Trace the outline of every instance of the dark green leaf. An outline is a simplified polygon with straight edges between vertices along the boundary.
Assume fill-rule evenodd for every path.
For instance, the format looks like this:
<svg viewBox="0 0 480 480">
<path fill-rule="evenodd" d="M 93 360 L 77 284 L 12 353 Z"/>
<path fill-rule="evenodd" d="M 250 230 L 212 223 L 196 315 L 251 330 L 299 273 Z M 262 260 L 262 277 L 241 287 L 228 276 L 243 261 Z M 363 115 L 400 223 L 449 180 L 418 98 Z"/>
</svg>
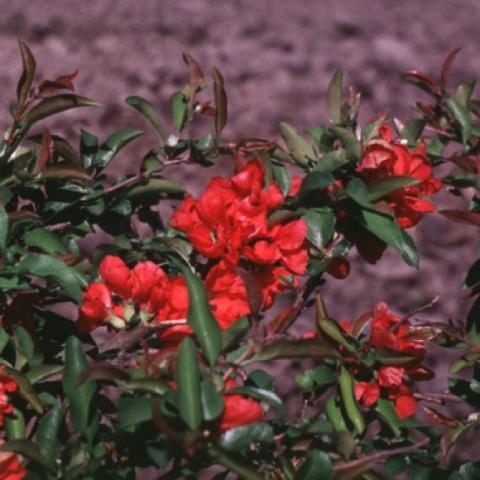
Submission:
<svg viewBox="0 0 480 480">
<path fill-rule="evenodd" d="M 177 92 L 172 95 L 170 100 L 170 104 L 172 120 L 178 134 L 183 128 L 185 124 L 187 118 L 188 108 L 188 102 L 186 96 L 181 92 Z"/>
<path fill-rule="evenodd" d="M 63 369 L 63 365 L 45 364 L 32 367 L 26 374 L 26 376 L 31 383 L 34 384 L 43 380 L 51 376 L 61 372 Z"/>
<path fill-rule="evenodd" d="M 38 175 L 38 178 L 45 180 L 54 179 L 52 180 L 61 179 L 59 180 L 65 179 L 80 180 L 86 182 L 90 181 L 91 179 L 90 175 L 86 171 L 81 168 L 74 165 L 68 165 L 60 164 L 55 166 L 49 166 Z"/>
<path fill-rule="evenodd" d="M 33 81 L 35 73 L 36 67 L 36 63 L 33 55 L 26 43 L 21 40 L 18 40 L 22 62 L 23 70 L 17 86 L 17 98 L 19 106 L 23 106 L 29 94 Z"/>
<path fill-rule="evenodd" d="M 8 440 L 15 440 L 25 438 L 25 420 L 23 414 L 16 408 L 14 408 L 12 413 L 4 418 L 5 426 L 4 424 L 6 434 Z"/>
<path fill-rule="evenodd" d="M 235 456 L 230 452 L 228 452 L 216 445 L 210 445 L 208 451 L 209 455 L 218 463 L 224 466 L 244 480 L 264 480 L 264 476 L 259 474 L 256 469 L 246 464 L 244 458 Z"/>
<path fill-rule="evenodd" d="M 394 176 L 392 177 L 386 178 L 374 183 L 368 187 L 368 197 L 371 202 L 374 202 L 382 198 L 398 189 L 418 184 L 419 180 L 412 177 L 406 176 Z"/>
<path fill-rule="evenodd" d="M 330 130 L 340 141 L 348 154 L 355 160 L 360 160 L 361 156 L 361 145 L 359 141 L 352 130 L 346 128 L 340 127 L 332 127 Z"/>
<path fill-rule="evenodd" d="M 118 425 L 119 429 L 126 429 L 130 427 L 144 422 L 148 422 L 152 420 L 152 399 L 144 397 L 140 397 L 130 398 L 122 396 L 118 403 Z"/>
<path fill-rule="evenodd" d="M 344 164 L 349 163 L 344 149 L 338 149 L 326 153 L 320 158 L 312 170 L 312 172 L 317 172 L 328 173 L 332 172 Z"/>
<path fill-rule="evenodd" d="M 60 238 L 54 233 L 44 228 L 39 227 L 31 230 L 27 231 L 24 238 L 27 245 L 32 247 L 36 247 L 49 254 L 66 254 L 70 253 Z"/>
<path fill-rule="evenodd" d="M 331 462 L 327 454 L 321 451 L 313 449 L 308 449 L 305 460 L 295 475 L 294 480 L 320 480 L 318 479 L 327 480 L 333 478 L 333 472 Z"/>
<path fill-rule="evenodd" d="M 43 455 L 44 455 L 51 461 L 55 461 L 55 452 L 58 442 L 58 435 L 63 417 L 64 413 L 64 406 L 58 403 L 49 410 L 40 421 L 35 436 L 35 441 Z"/>
<path fill-rule="evenodd" d="M 181 417 L 188 426 L 193 430 L 197 430 L 202 421 L 202 410 L 199 369 L 196 349 L 193 341 L 189 336 L 182 341 L 178 357 L 176 373 L 176 377 L 178 389 L 178 408 Z"/>
<path fill-rule="evenodd" d="M 459 85 L 454 98 L 457 102 L 468 110 L 469 103 L 475 86 L 476 82 L 475 80 L 470 80 L 466 82 Z"/>
<path fill-rule="evenodd" d="M 244 362 L 244 365 L 256 362 L 262 362 L 280 358 L 296 358 L 307 357 L 320 358 L 329 357 L 338 358 L 340 355 L 335 347 L 329 345 L 323 341 L 311 339 L 313 340 L 280 340 L 258 346 L 256 354 Z"/>
<path fill-rule="evenodd" d="M 67 339 L 65 350 L 65 366 L 63 374 L 63 389 L 70 403 L 70 414 L 73 425 L 76 430 L 86 435 L 88 440 L 92 440 L 98 426 L 98 418 L 93 409 L 93 402 L 97 387 L 94 381 L 90 381 L 78 386 L 78 380 L 81 374 L 88 366 L 85 356 L 83 352 L 81 343 L 78 338 L 72 336 Z"/>
<path fill-rule="evenodd" d="M 333 123 L 337 123 L 341 121 L 342 98 L 343 88 L 343 73 L 341 69 L 337 68 L 329 84 L 327 92 L 327 98 L 328 112 Z"/>
<path fill-rule="evenodd" d="M 78 107 L 93 106 L 100 106 L 99 103 L 84 97 L 79 96 L 72 94 L 63 94 L 44 99 L 30 109 L 22 116 L 22 120 L 30 124 L 32 124 L 38 121 L 60 112 Z"/>
<path fill-rule="evenodd" d="M 6 245 L 8 230 L 8 217 L 6 212 L 2 205 L 1 207 L 0 205 L 0 251 L 4 252 Z"/>
<path fill-rule="evenodd" d="M 383 364 L 390 365 L 404 365 L 415 360 L 415 357 L 402 352 L 399 352 L 382 348 L 375 348 L 375 356 L 378 361 Z"/>
<path fill-rule="evenodd" d="M 421 118 L 419 119 L 412 119 L 406 122 L 401 132 L 402 137 L 406 139 L 409 145 L 415 146 L 422 133 L 426 123 L 425 119 Z"/>
<path fill-rule="evenodd" d="M 304 166 L 308 165 L 309 161 L 314 160 L 316 156 L 312 146 L 300 135 L 294 127 L 285 122 L 279 124 L 281 135 L 286 144 L 290 154 L 292 157 L 299 165 Z"/>
<path fill-rule="evenodd" d="M 281 399 L 279 396 L 270 390 L 254 387 L 243 386 L 241 387 L 236 387 L 228 390 L 226 394 L 233 394 L 237 393 L 242 395 L 251 397 L 257 400 L 264 402 L 273 407 L 281 413 L 284 413 L 285 408 Z"/>
<path fill-rule="evenodd" d="M 453 116 L 455 120 L 459 125 L 461 130 L 461 135 L 463 144 L 466 145 L 470 137 L 472 126 L 470 115 L 468 108 L 463 105 L 456 100 L 452 98 L 445 100 L 445 104 Z"/>
<path fill-rule="evenodd" d="M 204 284 L 198 276 L 191 272 L 188 268 L 184 268 L 183 272 L 187 283 L 189 295 L 188 322 L 195 334 L 210 365 L 213 366 L 222 348 L 222 337 L 220 329 L 208 303 L 208 299 Z"/>
<path fill-rule="evenodd" d="M 329 243 L 333 236 L 335 229 L 336 219 L 335 215 L 331 209 L 327 207 L 313 209 L 308 209 L 306 214 L 303 217 L 308 227 L 307 239 L 320 250 Z"/>
<path fill-rule="evenodd" d="M 218 392 L 213 384 L 210 380 L 206 379 L 201 382 L 201 397 L 203 413 L 203 416 L 206 421 L 211 421 L 219 418 L 223 411 L 224 407 L 224 403 L 222 395 Z"/>
<path fill-rule="evenodd" d="M 303 179 L 300 190 L 299 195 L 299 201 L 303 200 L 305 197 L 314 192 L 323 191 L 330 185 L 335 181 L 332 175 L 316 171 L 312 171 Z"/>
<path fill-rule="evenodd" d="M 405 456 L 392 456 L 387 459 L 384 466 L 384 471 L 386 475 L 390 478 L 400 474 L 406 470 L 407 466 L 407 462 Z"/>
<path fill-rule="evenodd" d="M 13 328 L 14 334 L 14 338 L 17 356 L 20 355 L 24 356 L 27 361 L 29 361 L 33 358 L 34 352 L 34 344 L 30 335 L 25 328 L 20 325 L 14 325 Z"/>
<path fill-rule="evenodd" d="M 273 163 L 271 164 L 274 178 L 280 187 L 281 191 L 282 191 L 283 195 L 287 195 L 290 189 L 292 180 L 290 173 L 287 168 L 283 165 Z"/>
<path fill-rule="evenodd" d="M 271 444 L 273 441 L 274 432 L 272 426 L 267 423 L 262 422 L 258 422 L 230 429 L 223 433 L 219 440 L 219 445 L 227 451 L 238 452 L 243 450 L 251 444 L 254 443 Z"/>
<path fill-rule="evenodd" d="M 387 425 L 395 436 L 398 437 L 401 435 L 401 424 L 394 407 L 391 401 L 380 398 L 377 402 L 375 409 L 383 423 Z"/>
<path fill-rule="evenodd" d="M 82 130 L 80 140 L 80 158 L 82 166 L 87 169 L 91 167 L 94 162 L 95 158 L 98 148 L 98 138 L 92 134 L 85 130 Z"/>
<path fill-rule="evenodd" d="M 140 130 L 136 130 L 128 128 L 123 128 L 110 135 L 100 147 L 97 152 L 94 164 L 102 168 L 103 168 L 109 164 L 118 152 L 132 141 L 145 133 Z"/>
<path fill-rule="evenodd" d="M 130 96 L 125 99 L 127 104 L 133 107 L 143 114 L 150 123 L 154 128 L 162 142 L 166 141 L 165 140 L 165 134 L 158 116 L 155 109 L 151 103 L 145 99 L 141 97 L 137 96 Z"/>
<path fill-rule="evenodd" d="M 50 278 L 60 285 L 68 296 L 80 304 L 82 297 L 82 292 L 79 277 L 73 269 L 65 264 L 59 259 L 43 254 L 36 255 L 28 254 L 19 262 L 19 270 L 34 276 Z"/>
<path fill-rule="evenodd" d="M 224 79 L 220 71 L 215 68 L 213 70 L 214 87 L 215 105 L 215 128 L 216 138 L 219 138 L 220 134 L 224 127 L 226 123 L 228 114 L 227 102 L 227 98 L 224 86 Z"/>
<path fill-rule="evenodd" d="M 248 331 L 250 327 L 250 322 L 249 317 L 245 316 L 240 319 L 234 323 L 228 328 L 222 331 L 222 351 L 231 348 L 237 344 L 239 340 L 243 338 Z"/>
<path fill-rule="evenodd" d="M 128 191 L 127 196 L 131 201 L 142 201 L 170 197 L 182 197 L 185 191 L 181 186 L 170 180 L 162 178 L 152 178 L 134 186 Z"/>
<path fill-rule="evenodd" d="M 10 338 L 10 337 L 3 327 L 0 326 L 0 355 L 1 355 L 7 344 Z M 3 288 L 1 285 L 0 286 L 0 288 Z"/>
</svg>

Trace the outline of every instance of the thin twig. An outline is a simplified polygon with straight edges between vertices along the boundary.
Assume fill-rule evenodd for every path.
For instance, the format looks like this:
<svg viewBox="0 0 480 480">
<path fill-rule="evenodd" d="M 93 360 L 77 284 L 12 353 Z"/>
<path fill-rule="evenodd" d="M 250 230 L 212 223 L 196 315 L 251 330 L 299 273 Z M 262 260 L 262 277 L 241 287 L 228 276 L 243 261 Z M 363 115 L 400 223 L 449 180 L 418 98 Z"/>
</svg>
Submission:
<svg viewBox="0 0 480 480">
<path fill-rule="evenodd" d="M 413 393 L 414 397 L 420 400 L 428 401 L 433 403 L 442 404 L 447 401 L 458 403 L 464 402 L 461 398 L 456 395 L 448 393 Z"/>
<path fill-rule="evenodd" d="M 252 341 L 247 347 L 246 349 L 239 357 L 235 362 L 234 366 L 230 367 L 225 373 L 223 379 L 227 380 L 238 367 L 240 367 L 241 363 L 249 357 L 253 353 L 255 349 L 255 345 Z"/>
<path fill-rule="evenodd" d="M 408 454 L 409 453 L 414 452 L 429 443 L 430 439 L 426 437 L 412 446 L 401 447 L 389 450 L 377 452 L 370 455 L 363 456 L 361 458 L 346 462 L 340 464 L 334 465 L 333 470 L 337 472 L 352 469 L 363 465 L 367 463 L 374 462 L 378 462 L 382 460 L 391 456 Z"/>
</svg>

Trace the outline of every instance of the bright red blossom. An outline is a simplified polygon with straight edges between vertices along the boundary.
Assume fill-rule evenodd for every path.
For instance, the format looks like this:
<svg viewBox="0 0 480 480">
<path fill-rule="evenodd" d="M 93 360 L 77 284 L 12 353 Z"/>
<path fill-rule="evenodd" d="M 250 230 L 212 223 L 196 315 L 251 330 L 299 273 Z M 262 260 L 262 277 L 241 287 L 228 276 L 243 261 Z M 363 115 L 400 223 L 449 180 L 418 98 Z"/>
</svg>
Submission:
<svg viewBox="0 0 480 480">
<path fill-rule="evenodd" d="M 224 394 L 224 410 L 220 422 L 220 430 L 224 431 L 244 425 L 257 422 L 262 421 L 264 417 L 264 413 L 260 403 L 252 399 L 245 397 L 240 394 L 228 394 L 228 390 L 235 388 L 237 385 L 232 379 L 226 382 L 226 391 Z"/>
<path fill-rule="evenodd" d="M 0 452 L 0 480 L 21 480 L 26 477 L 28 472 L 21 464 L 17 455 L 13 452 Z"/>
<path fill-rule="evenodd" d="M 0 366 L 0 426 L 4 426 L 4 416 L 13 412 L 13 406 L 11 405 L 9 395 L 17 390 L 17 385 L 13 378 L 7 375 L 3 374 L 3 366 Z"/>
<path fill-rule="evenodd" d="M 304 220 L 296 220 L 272 226 L 268 226 L 268 219 L 271 213 L 286 200 L 277 183 L 273 182 L 265 186 L 265 171 L 262 162 L 256 158 L 245 164 L 230 180 L 217 177 L 211 180 L 198 200 L 188 196 L 171 218 L 171 226 L 185 232 L 197 251 L 208 258 L 217 259 L 233 267 L 237 265 L 242 257 L 247 259 L 254 265 L 254 274 L 265 292 L 263 308 L 269 308 L 276 293 L 281 290 L 287 288 L 287 284 L 280 285 L 279 273 L 287 277 L 293 274 L 302 275 L 305 271 L 308 259 L 305 243 L 307 228 Z M 295 195 L 298 191 L 300 183 L 296 178 L 288 195 Z M 270 279 L 270 285 L 265 285 L 266 279 Z"/>
<path fill-rule="evenodd" d="M 441 181 L 433 176 L 432 166 L 427 159 L 425 145 L 421 144 L 411 152 L 403 143 L 393 140 L 391 128 L 384 124 L 380 129 L 380 140 L 374 140 L 369 143 L 357 171 L 362 174 L 367 183 L 371 185 L 390 177 L 401 176 L 407 176 L 417 180 L 417 184 L 398 189 L 383 197 L 393 211 L 397 221 L 402 228 L 412 227 L 420 221 L 424 214 L 434 211 L 435 207 L 426 197 L 439 191 L 442 185 Z"/>
</svg>

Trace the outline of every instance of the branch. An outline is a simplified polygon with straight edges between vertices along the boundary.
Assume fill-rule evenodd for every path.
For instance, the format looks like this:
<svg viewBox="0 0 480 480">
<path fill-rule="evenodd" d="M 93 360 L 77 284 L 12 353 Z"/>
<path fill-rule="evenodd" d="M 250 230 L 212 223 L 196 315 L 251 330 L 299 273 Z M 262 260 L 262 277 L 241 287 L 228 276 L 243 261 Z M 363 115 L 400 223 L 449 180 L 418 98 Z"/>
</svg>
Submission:
<svg viewBox="0 0 480 480">
<path fill-rule="evenodd" d="M 354 468 L 359 467 L 367 463 L 374 462 L 378 462 L 382 460 L 391 456 L 408 454 L 414 452 L 424 446 L 428 444 L 430 440 L 429 438 L 425 438 L 415 444 L 409 446 L 396 448 L 390 450 L 377 452 L 370 455 L 367 455 L 357 459 L 339 464 L 333 466 L 333 470 L 337 472 L 340 471 L 349 470 Z"/>
</svg>

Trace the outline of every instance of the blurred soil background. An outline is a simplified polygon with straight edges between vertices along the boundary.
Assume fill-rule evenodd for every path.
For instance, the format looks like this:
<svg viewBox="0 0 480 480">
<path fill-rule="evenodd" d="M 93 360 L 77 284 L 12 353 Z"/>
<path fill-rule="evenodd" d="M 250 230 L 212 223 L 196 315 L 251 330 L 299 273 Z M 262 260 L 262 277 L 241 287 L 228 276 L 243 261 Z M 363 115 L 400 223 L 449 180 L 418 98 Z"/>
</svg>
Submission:
<svg viewBox="0 0 480 480">
<path fill-rule="evenodd" d="M 229 99 L 229 121 L 225 134 L 232 137 L 249 136 L 278 138 L 278 122 L 287 121 L 301 129 L 327 119 L 325 95 L 329 79 L 338 65 L 343 66 L 346 84 L 358 87 L 363 95 L 363 122 L 385 111 L 405 121 L 413 115 L 410 105 L 423 94 L 401 80 L 401 73 L 410 69 L 419 69 L 438 77 L 443 58 L 455 47 L 464 47 L 454 66 L 451 84 L 480 76 L 480 2 L 475 0 L 99 0 L 92 2 L 70 0 L 0 0 L 0 108 L 4 113 L 14 98 L 16 83 L 21 67 L 16 38 L 22 38 L 29 44 L 37 59 L 40 80 L 80 69 L 76 82 L 77 92 L 103 102 L 103 108 L 60 114 L 55 121 L 45 122 L 54 133 L 65 135 L 72 143 L 78 143 L 80 128 L 85 128 L 103 138 L 115 129 L 123 127 L 144 128 L 145 124 L 139 115 L 122 101 L 129 95 L 142 95 L 157 105 L 167 125 L 169 96 L 187 82 L 188 72 L 182 60 L 182 52 L 190 52 L 209 75 L 214 65 L 224 73 Z M 440 301 L 420 317 L 440 322 L 462 319 L 468 306 L 459 301 L 464 274 L 478 253 L 476 229 L 448 222 L 439 214 L 431 214 L 412 232 L 421 250 L 421 265 L 419 271 L 405 266 L 396 252 L 388 251 L 376 267 L 369 266 L 352 256 L 352 273 L 346 281 L 328 279 L 324 289 L 327 305 L 334 317 L 352 320 L 379 300 L 386 300 L 395 311 L 406 313 L 426 303 L 439 293 Z M 154 143 L 153 137 L 147 135 L 132 144 L 124 155 L 116 160 L 110 174 L 135 172 L 142 156 Z M 197 194 L 204 185 L 198 183 L 198 170 L 186 169 L 175 177 Z M 435 196 L 440 207 L 465 205 L 466 200 L 443 193 Z M 430 362 L 438 369 L 445 368 L 440 349 Z M 226 173 L 229 169 L 223 161 L 223 167 L 211 167 L 210 174 Z M 0 119 L 0 128 L 7 128 L 7 115 Z M 303 318 L 300 330 L 308 328 Z"/>
</svg>

